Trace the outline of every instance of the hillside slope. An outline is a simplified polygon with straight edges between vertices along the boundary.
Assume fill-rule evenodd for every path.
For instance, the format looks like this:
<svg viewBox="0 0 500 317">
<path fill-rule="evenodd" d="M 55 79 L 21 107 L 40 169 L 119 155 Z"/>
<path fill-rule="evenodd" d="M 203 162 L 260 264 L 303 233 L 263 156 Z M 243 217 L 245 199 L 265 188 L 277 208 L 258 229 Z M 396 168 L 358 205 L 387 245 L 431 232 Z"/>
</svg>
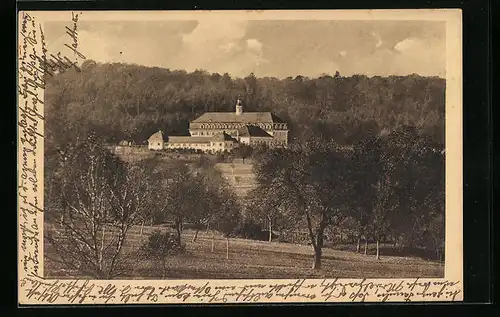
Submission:
<svg viewBox="0 0 500 317">
<path fill-rule="evenodd" d="M 256 182 L 255 175 L 252 170 L 252 166 L 251 162 L 246 162 L 244 163 L 239 162 L 227 163 L 217 163 L 216 166 L 221 172 L 223 176 L 229 183 L 239 197 L 244 197 L 250 190 L 256 186 Z"/>
</svg>

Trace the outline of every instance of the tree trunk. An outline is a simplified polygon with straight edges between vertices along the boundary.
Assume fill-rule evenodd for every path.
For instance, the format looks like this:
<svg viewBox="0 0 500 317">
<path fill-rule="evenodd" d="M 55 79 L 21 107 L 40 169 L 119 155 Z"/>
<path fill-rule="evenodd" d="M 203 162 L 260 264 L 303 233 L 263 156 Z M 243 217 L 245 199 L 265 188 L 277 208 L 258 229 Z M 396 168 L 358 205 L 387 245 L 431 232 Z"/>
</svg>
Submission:
<svg viewBox="0 0 500 317">
<path fill-rule="evenodd" d="M 211 247 L 211 251 L 213 254 L 215 247 L 215 235 L 213 231 L 212 232 L 212 238 Z"/>
<path fill-rule="evenodd" d="M 181 243 L 181 238 L 182 226 L 182 222 L 178 219 L 175 220 L 175 224 L 177 235 L 177 241 L 180 247 Z"/>
<path fill-rule="evenodd" d="M 102 233 L 101 249 L 101 252 L 104 248 L 105 240 L 105 234 L 106 226 L 107 225 L 103 224 Z"/>
<path fill-rule="evenodd" d="M 167 268 L 166 267 L 166 248 L 168 240 L 168 236 L 169 235 L 165 234 L 162 249 L 162 253 L 161 257 L 162 265 L 162 279 L 165 279 L 166 277 Z"/>
<path fill-rule="evenodd" d="M 142 241 L 143 232 L 144 224 L 145 221 L 143 220 L 141 224 L 140 233 L 140 240 Z"/>
<path fill-rule="evenodd" d="M 413 249 L 413 242 L 414 244 L 413 238 L 413 234 L 411 231 L 407 240 L 407 249 L 411 252 Z"/>
<path fill-rule="evenodd" d="M 376 259 L 378 260 L 380 259 L 379 246 L 379 239 L 377 239 L 376 244 Z"/>
<path fill-rule="evenodd" d="M 210 223 L 207 224 L 206 234 L 208 234 L 210 230 Z"/>
<path fill-rule="evenodd" d="M 197 237 L 199 230 L 200 229 L 196 229 L 195 233 L 192 240 L 193 243 L 196 242 Z"/>
<path fill-rule="evenodd" d="M 327 217 L 323 214 L 318 228 L 316 232 L 316 239 L 312 239 L 315 240 L 315 244 L 313 244 L 314 251 L 315 251 L 313 264 L 312 268 L 317 270 L 321 268 L 321 264 L 322 248 L 324 244 L 324 231 L 328 223 L 328 221 Z"/>
<path fill-rule="evenodd" d="M 226 259 L 229 259 L 229 237 L 226 237 Z"/>
<path fill-rule="evenodd" d="M 364 253 L 365 257 L 367 255 L 368 243 L 366 239 L 365 240 Z"/>
<path fill-rule="evenodd" d="M 272 242 L 272 223 L 270 220 L 268 225 L 269 233 L 269 240 L 267 241 Z"/>
<path fill-rule="evenodd" d="M 101 246 L 99 252 L 99 267 L 101 271 L 103 267 L 103 260 L 104 256 L 103 252 L 104 253 L 105 235 L 105 225 L 104 223 L 102 229 Z"/>
<path fill-rule="evenodd" d="M 166 277 L 166 271 L 167 271 L 166 267 L 166 263 L 165 256 L 162 256 L 161 260 L 162 264 L 162 277 L 160 278 L 165 279 Z"/>
<path fill-rule="evenodd" d="M 314 251 L 315 251 L 313 263 L 312 268 L 316 270 L 321 269 L 321 260 L 322 252 L 321 248 L 315 248 Z"/>
<path fill-rule="evenodd" d="M 360 250 L 360 238 L 358 237 L 356 251 L 358 254 Z"/>
</svg>

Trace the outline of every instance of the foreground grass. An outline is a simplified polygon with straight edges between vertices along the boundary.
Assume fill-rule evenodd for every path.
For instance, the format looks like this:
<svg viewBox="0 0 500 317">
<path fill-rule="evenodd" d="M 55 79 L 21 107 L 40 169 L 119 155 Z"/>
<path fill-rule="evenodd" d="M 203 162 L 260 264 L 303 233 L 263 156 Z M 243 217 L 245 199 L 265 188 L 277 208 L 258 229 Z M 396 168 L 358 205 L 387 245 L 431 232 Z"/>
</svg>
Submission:
<svg viewBox="0 0 500 317">
<path fill-rule="evenodd" d="M 167 279 L 279 279 L 302 278 L 382 278 L 443 277 L 445 265 L 416 258 L 383 256 L 378 260 L 373 256 L 365 256 L 356 252 L 337 250 L 330 248 L 323 249 L 322 270 L 311 270 L 313 255 L 312 248 L 308 246 L 274 242 L 257 241 L 233 238 L 229 239 L 229 258 L 226 260 L 226 239 L 221 236 L 215 236 L 215 250 L 211 252 L 212 234 L 200 231 L 196 242 L 191 242 L 195 231 L 185 230 L 182 237 L 186 245 L 186 254 L 170 256 L 167 261 Z M 124 249 L 124 253 L 129 255 L 131 272 L 122 278 L 131 279 L 159 279 L 162 275 L 161 264 L 153 260 L 142 258 L 137 258 L 134 254 L 135 250 L 146 240 L 148 235 L 155 227 L 145 227 L 141 237 L 139 227 L 134 227 L 129 234 Z M 59 278 L 77 276 L 78 273 L 69 271 L 57 264 L 46 259 L 45 264 L 45 273 L 46 277 Z M 50 253 L 52 248 L 46 244 L 45 252 Z"/>
</svg>

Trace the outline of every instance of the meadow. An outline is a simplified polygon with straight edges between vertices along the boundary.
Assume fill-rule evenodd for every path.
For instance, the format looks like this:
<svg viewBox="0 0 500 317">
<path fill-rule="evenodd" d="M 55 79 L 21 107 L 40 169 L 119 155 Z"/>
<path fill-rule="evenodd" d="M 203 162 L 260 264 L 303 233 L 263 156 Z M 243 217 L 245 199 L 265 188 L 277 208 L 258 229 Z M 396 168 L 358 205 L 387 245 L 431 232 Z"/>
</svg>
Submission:
<svg viewBox="0 0 500 317">
<path fill-rule="evenodd" d="M 400 278 L 423 277 L 442 277 L 444 273 L 444 264 L 425 260 L 416 257 L 386 256 L 382 253 L 381 257 L 378 261 L 373 254 L 374 245 L 369 245 L 368 255 L 347 250 L 352 249 L 345 246 L 323 248 L 322 270 L 311 270 L 313 251 L 311 246 L 276 242 L 258 241 L 234 238 L 229 238 L 229 248 L 227 248 L 227 239 L 219 235 L 212 236 L 211 232 L 199 231 L 196 242 L 191 241 L 195 232 L 186 228 L 181 236 L 186 246 L 186 252 L 180 255 L 168 256 L 166 262 L 167 270 L 166 279 L 281 279 L 304 278 Z M 136 252 L 147 239 L 149 233 L 156 229 L 166 230 L 164 227 L 146 226 L 142 229 L 138 225 L 129 232 L 123 251 L 129 264 L 130 270 L 122 279 L 160 279 L 162 274 L 161 263 L 144 257 L 137 256 Z M 57 278 L 85 277 L 74 271 L 69 270 L 46 258 L 44 268 L 46 277 Z M 45 243 L 45 253 L 54 256 L 52 247 Z M 46 230 L 53 230 L 53 226 L 46 226 Z M 214 250 L 212 253 L 212 238 L 214 243 Z"/>
</svg>

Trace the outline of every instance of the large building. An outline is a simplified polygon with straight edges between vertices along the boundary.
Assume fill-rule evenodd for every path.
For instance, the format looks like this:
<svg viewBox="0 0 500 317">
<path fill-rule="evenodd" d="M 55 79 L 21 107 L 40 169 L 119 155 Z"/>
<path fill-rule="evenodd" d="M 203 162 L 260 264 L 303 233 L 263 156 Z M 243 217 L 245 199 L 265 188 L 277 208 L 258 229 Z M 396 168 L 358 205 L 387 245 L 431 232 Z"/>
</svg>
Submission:
<svg viewBox="0 0 500 317">
<path fill-rule="evenodd" d="M 245 144 L 253 146 L 263 144 L 272 147 L 286 147 L 288 143 L 288 128 L 286 123 L 270 112 L 243 112 L 243 107 L 239 99 L 236 104 L 234 112 L 207 112 L 191 122 L 189 128 L 190 136 L 171 136 L 166 138 L 161 131 L 154 134 L 148 139 L 148 148 L 152 150 L 173 149 L 190 149 L 201 150 L 205 152 L 211 152 L 230 151 L 240 144 Z"/>
</svg>

